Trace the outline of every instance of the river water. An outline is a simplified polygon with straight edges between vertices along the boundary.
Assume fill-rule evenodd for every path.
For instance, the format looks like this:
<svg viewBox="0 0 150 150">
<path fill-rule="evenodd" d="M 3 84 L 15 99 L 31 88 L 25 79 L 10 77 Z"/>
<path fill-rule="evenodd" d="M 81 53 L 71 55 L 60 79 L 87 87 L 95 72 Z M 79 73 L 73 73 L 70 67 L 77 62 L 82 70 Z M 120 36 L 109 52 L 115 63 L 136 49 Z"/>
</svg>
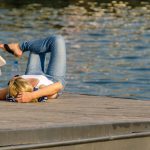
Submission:
<svg viewBox="0 0 150 150">
<path fill-rule="evenodd" d="M 146 1 L 134 1 L 130 2 L 124 1 L 116 1 L 84 0 L 76 1 L 78 0 L 66 1 L 64 2 L 60 0 L 54 1 L 43 0 L 31 1 L 14 1 L 2 0 L 0 3 L 0 42 L 20 42 L 24 40 L 28 40 L 51 35 L 52 34 L 60 34 L 65 37 L 67 48 L 67 82 L 66 91 L 76 93 L 95 95 L 100 95 L 129 98 L 145 100 L 150 100 L 150 2 Z M 0 86 L 5 86 L 11 75 L 11 68 L 15 58 L 8 54 L 0 51 L 0 55 L 4 57 L 7 61 L 7 65 L 2 68 L 2 75 L 0 79 Z M 18 60 L 20 68 L 20 74 L 23 74 L 26 67 L 26 65 L 28 54 L 25 54 L 20 61 Z"/>
</svg>

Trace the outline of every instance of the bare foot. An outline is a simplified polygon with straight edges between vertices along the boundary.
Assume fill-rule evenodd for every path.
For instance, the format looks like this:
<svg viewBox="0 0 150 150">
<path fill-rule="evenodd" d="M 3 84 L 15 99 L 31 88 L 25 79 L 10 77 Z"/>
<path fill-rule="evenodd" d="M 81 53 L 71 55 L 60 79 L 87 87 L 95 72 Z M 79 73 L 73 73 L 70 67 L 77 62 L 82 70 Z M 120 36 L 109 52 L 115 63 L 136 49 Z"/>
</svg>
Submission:
<svg viewBox="0 0 150 150">
<path fill-rule="evenodd" d="M 14 55 L 17 57 L 21 57 L 22 56 L 22 52 L 20 48 L 18 43 L 10 43 L 12 44 L 8 44 L 9 48 L 13 51 L 11 52 L 14 52 Z M 4 48 L 4 44 L 0 44 L 0 48 L 4 50 L 5 51 L 7 50 Z"/>
</svg>

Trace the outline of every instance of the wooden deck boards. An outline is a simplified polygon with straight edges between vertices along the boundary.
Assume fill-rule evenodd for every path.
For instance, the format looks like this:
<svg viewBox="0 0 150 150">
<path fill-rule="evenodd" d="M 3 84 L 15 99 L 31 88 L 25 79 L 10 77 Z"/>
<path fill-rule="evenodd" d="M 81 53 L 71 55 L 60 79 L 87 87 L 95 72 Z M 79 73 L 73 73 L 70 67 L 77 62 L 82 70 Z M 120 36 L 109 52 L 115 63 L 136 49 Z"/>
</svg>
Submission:
<svg viewBox="0 0 150 150">
<path fill-rule="evenodd" d="M 106 124 L 104 123 L 123 122 L 131 122 L 150 121 L 150 101 L 145 101 L 126 99 L 115 98 L 95 96 L 80 95 L 72 94 L 67 94 L 67 93 L 58 99 L 54 100 L 44 103 L 20 103 L 0 102 L 0 130 L 17 129 L 35 128 L 51 126 L 59 126 L 66 125 L 68 126 L 72 124 L 95 124 L 99 123 Z"/>
</svg>

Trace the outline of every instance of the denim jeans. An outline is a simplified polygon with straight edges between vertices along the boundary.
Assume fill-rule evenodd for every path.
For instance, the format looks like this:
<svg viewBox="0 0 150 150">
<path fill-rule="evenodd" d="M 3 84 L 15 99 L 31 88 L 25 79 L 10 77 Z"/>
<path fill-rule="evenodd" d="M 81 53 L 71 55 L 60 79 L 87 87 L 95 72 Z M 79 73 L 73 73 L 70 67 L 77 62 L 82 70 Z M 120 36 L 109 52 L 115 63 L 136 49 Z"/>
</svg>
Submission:
<svg viewBox="0 0 150 150">
<path fill-rule="evenodd" d="M 61 82 L 65 87 L 65 82 L 66 64 L 66 51 L 65 42 L 62 36 L 58 35 L 54 35 L 43 39 L 39 39 L 35 40 L 27 41 L 20 43 L 20 47 L 23 52 L 30 51 L 29 57 L 25 74 L 32 75 L 44 75 L 48 78 L 54 82 Z M 45 60 L 47 58 L 46 55 L 49 55 L 48 65 L 46 69 Z"/>
</svg>

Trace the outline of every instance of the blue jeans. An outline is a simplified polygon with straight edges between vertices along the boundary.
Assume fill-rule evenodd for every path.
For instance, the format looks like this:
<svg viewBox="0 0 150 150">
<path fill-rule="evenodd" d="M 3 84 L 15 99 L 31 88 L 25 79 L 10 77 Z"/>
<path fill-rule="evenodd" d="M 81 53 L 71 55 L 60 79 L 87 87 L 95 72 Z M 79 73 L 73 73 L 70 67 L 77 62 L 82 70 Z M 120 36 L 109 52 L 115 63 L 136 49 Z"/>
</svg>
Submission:
<svg viewBox="0 0 150 150">
<path fill-rule="evenodd" d="M 61 82 L 65 87 L 65 83 L 66 65 L 66 51 L 65 42 L 62 36 L 58 35 L 54 35 L 46 38 L 42 39 L 27 41 L 20 43 L 20 47 L 23 52 L 30 51 L 29 57 L 25 74 L 32 75 L 44 75 L 48 78 L 54 82 Z M 46 69 L 45 64 L 46 54 L 50 55 L 49 56 L 48 65 Z"/>
</svg>

